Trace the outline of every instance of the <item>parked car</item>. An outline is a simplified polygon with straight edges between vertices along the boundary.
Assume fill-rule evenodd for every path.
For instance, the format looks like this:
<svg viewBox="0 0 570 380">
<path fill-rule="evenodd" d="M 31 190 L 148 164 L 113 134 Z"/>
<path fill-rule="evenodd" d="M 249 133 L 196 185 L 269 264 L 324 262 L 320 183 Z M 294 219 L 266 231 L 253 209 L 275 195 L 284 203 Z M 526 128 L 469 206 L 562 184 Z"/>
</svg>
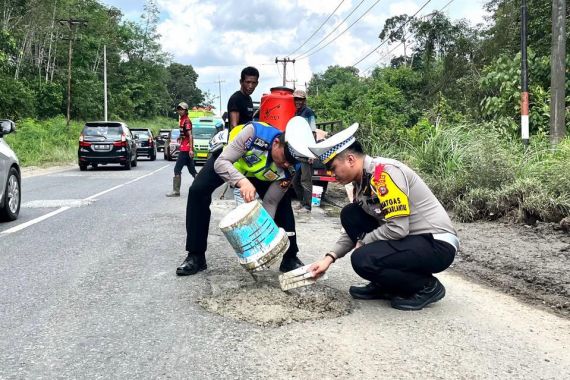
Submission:
<svg viewBox="0 0 570 380">
<path fill-rule="evenodd" d="M 171 129 L 160 129 L 158 134 L 155 137 L 155 141 L 157 149 L 157 151 L 164 151 L 165 143 L 165 142 L 168 137 L 170 130 Z"/>
<path fill-rule="evenodd" d="M 191 120 L 192 124 L 192 130 L 194 154 L 194 161 L 197 163 L 203 163 L 208 159 L 209 142 L 218 131 L 217 124 L 219 129 L 223 128 L 223 121 L 220 119 L 208 117 L 209 118 L 196 118 Z"/>
<path fill-rule="evenodd" d="M 169 161 L 174 160 L 178 157 L 180 145 L 178 140 L 180 136 L 180 132 L 179 129 L 171 129 L 167 138 L 165 141 L 164 152 L 164 159 Z"/>
<path fill-rule="evenodd" d="M 104 164 L 115 163 L 123 165 L 127 171 L 137 166 L 137 149 L 136 142 L 131 132 L 125 123 L 113 121 L 96 121 L 86 123 L 79 137 L 78 160 L 79 167 L 81 171 L 86 171 L 89 164 L 95 168 L 100 164 Z"/>
<path fill-rule="evenodd" d="M 3 138 L 5 135 L 15 131 L 16 127 L 14 122 L 10 120 L 0 120 L 0 220 L 7 221 L 12 221 L 18 218 L 20 208 L 21 198 L 21 175 L 19 161 L 16 155 Z"/>
<path fill-rule="evenodd" d="M 132 128 L 131 131 L 135 138 L 137 147 L 137 157 L 143 156 L 148 157 L 152 161 L 156 160 L 157 148 L 155 142 L 154 137 L 151 130 L 147 128 Z"/>
</svg>

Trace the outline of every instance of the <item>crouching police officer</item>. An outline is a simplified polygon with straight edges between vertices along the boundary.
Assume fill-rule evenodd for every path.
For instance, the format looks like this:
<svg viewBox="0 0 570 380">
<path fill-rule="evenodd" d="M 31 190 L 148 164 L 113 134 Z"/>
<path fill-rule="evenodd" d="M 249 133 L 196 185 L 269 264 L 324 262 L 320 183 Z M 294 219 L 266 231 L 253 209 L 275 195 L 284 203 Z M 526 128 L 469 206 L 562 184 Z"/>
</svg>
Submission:
<svg viewBox="0 0 570 380">
<path fill-rule="evenodd" d="M 313 264 L 310 269 L 316 277 L 322 275 L 330 265 L 353 249 L 351 261 L 356 274 L 371 282 L 365 286 L 351 286 L 349 292 L 353 298 L 369 300 L 374 299 L 389 299 L 393 308 L 404 310 L 418 310 L 445 297 L 445 288 L 433 274 L 445 270 L 453 261 L 460 244 L 455 230 L 446 211 L 421 178 L 409 167 L 398 161 L 381 157 L 371 157 L 363 153 L 362 147 L 354 136 L 359 124 L 354 125 L 309 149 L 334 172 L 338 181 L 342 184 L 352 183 L 354 187 L 354 202 L 341 209 L 341 223 L 344 229 L 331 252 L 327 253 L 323 259 Z"/>
<path fill-rule="evenodd" d="M 229 144 L 218 157 L 211 156 L 196 177 L 190 188 L 187 202 L 186 219 L 187 238 L 186 245 L 187 256 L 183 263 L 176 270 L 177 276 L 192 275 L 207 268 L 205 254 L 207 247 L 207 238 L 211 213 L 210 208 L 213 191 L 225 182 L 238 189 L 245 202 L 254 201 L 257 193 L 263 201 L 263 206 L 274 219 L 277 225 L 289 233 L 290 246 L 284 256 L 279 269 L 284 273 L 304 265 L 297 257 L 298 250 L 295 233 L 295 222 L 290 199 L 286 194 L 292 179 L 294 166 L 299 158 L 315 158 L 307 147 L 315 142 L 309 125 L 302 117 L 294 117 L 287 125 L 285 133 L 265 123 L 253 122 L 235 127 L 232 131 Z"/>
</svg>

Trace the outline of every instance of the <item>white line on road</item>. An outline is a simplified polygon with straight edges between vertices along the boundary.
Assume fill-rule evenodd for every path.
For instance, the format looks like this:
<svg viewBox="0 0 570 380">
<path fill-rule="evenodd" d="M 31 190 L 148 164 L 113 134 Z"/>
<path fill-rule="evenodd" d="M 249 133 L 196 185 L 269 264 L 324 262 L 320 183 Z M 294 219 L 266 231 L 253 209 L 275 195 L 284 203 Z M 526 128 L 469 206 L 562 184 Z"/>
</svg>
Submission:
<svg viewBox="0 0 570 380">
<path fill-rule="evenodd" d="M 4 235 L 20 231 L 30 226 L 40 222 L 65 211 L 72 207 L 65 206 L 58 209 L 49 213 L 34 219 L 11 228 L 4 231 L 0 232 L 0 235 Z M 88 197 L 83 200 L 88 201 L 112 191 L 145 178 L 152 175 L 165 168 L 171 165 L 166 165 L 162 167 L 142 176 L 136 178 L 125 183 L 111 188 L 96 194 Z"/>
</svg>

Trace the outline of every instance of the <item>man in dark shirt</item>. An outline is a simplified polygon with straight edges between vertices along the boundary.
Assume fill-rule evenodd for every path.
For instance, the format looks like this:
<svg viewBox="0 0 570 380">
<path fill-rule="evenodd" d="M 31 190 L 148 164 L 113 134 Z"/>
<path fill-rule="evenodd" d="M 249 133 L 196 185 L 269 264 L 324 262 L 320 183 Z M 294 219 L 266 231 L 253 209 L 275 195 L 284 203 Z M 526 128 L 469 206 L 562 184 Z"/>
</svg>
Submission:
<svg viewBox="0 0 570 380">
<path fill-rule="evenodd" d="M 229 127 L 230 131 L 236 126 L 245 124 L 253 120 L 253 104 L 251 96 L 258 84 L 259 72 L 256 68 L 249 66 L 242 70 L 240 82 L 240 90 L 235 92 L 229 99 L 227 109 L 229 116 Z"/>
</svg>

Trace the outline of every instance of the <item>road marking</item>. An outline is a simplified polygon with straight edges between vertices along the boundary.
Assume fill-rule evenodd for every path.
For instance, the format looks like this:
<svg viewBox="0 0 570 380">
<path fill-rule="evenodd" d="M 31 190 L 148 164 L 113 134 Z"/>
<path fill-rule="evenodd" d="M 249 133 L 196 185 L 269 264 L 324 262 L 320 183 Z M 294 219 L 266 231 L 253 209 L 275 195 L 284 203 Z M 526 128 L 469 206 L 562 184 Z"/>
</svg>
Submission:
<svg viewBox="0 0 570 380">
<path fill-rule="evenodd" d="M 13 227 L 4 231 L 0 232 L 0 235 L 5 235 L 16 232 L 20 231 L 30 226 L 45 220 L 51 217 L 61 213 L 71 208 L 70 206 L 65 206 L 39 217 L 29 221 Z M 170 166 L 170 164 L 162 167 L 142 176 L 138 177 L 123 184 L 114 187 L 83 199 L 83 201 L 87 202 L 92 201 L 97 197 L 127 185 L 135 182 L 152 175 L 165 168 Z"/>
<path fill-rule="evenodd" d="M 96 200 L 72 199 L 51 199 L 49 200 L 39 200 L 29 201 L 21 205 L 22 208 L 58 208 L 67 206 L 71 208 L 75 208 L 89 205 Z"/>
</svg>

